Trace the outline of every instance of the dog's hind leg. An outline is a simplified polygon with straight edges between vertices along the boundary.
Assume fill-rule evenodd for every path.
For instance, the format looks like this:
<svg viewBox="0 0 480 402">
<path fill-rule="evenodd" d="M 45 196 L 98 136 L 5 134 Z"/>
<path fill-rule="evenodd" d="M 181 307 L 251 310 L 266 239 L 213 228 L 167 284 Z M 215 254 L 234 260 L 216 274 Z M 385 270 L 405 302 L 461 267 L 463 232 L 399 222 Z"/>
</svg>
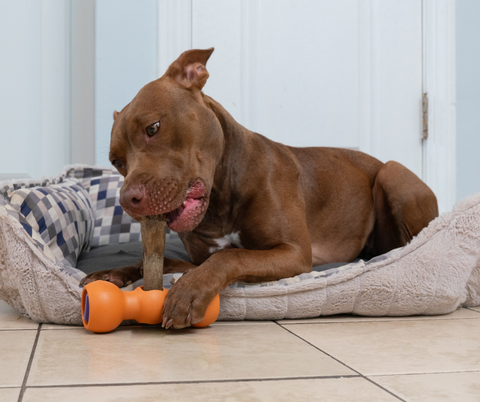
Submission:
<svg viewBox="0 0 480 402">
<path fill-rule="evenodd" d="M 375 214 L 375 225 L 367 243 L 361 255 L 362 258 L 368 258 L 385 253 L 393 249 L 404 246 L 434 219 L 438 216 L 438 208 L 436 196 L 428 186 L 412 172 L 402 165 L 393 161 L 388 161 L 377 173 L 372 191 Z"/>
</svg>

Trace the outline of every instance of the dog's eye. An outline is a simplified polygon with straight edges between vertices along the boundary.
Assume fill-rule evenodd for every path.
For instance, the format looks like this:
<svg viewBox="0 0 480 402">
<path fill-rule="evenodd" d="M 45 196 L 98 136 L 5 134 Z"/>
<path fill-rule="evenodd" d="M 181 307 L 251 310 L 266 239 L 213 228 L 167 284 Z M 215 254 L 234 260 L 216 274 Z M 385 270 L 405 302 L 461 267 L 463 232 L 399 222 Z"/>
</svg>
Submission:
<svg viewBox="0 0 480 402">
<path fill-rule="evenodd" d="M 147 135 L 150 137 L 154 136 L 158 131 L 159 130 L 160 122 L 158 122 L 152 125 L 147 127 L 146 130 Z"/>
<path fill-rule="evenodd" d="M 119 160 L 116 160 L 112 161 L 112 163 L 117 169 L 121 169 L 123 166 L 123 165 Z"/>
</svg>

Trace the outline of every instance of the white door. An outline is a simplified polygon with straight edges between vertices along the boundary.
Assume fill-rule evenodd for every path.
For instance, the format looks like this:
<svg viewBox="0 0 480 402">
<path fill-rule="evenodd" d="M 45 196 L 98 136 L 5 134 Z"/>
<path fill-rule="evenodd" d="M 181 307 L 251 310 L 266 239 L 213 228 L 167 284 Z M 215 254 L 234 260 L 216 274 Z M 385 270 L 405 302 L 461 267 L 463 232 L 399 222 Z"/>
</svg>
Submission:
<svg viewBox="0 0 480 402">
<path fill-rule="evenodd" d="M 186 16 L 185 23 L 177 25 L 177 30 L 161 31 L 159 47 L 169 44 L 168 35 L 176 35 L 178 40 L 167 57 L 174 58 L 174 54 L 188 47 L 199 48 L 215 47 L 215 51 L 207 64 L 210 76 L 204 91 L 222 104 L 243 125 L 276 141 L 295 146 L 327 146 L 357 149 L 368 153 L 383 161 L 398 160 L 422 178 L 422 0 L 370 1 L 347 0 L 257 1 L 237 1 L 195 0 L 192 4 L 190 19 Z M 159 16 L 161 21 L 166 11 L 160 2 Z M 171 60 L 160 60 L 159 66 L 163 69 Z"/>
</svg>

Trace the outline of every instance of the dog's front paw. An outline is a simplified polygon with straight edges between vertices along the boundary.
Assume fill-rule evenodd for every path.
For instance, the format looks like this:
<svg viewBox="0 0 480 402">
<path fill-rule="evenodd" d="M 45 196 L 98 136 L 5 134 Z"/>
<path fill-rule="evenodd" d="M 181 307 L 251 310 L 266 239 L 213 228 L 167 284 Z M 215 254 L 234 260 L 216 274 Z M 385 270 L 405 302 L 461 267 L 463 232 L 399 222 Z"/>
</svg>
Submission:
<svg viewBox="0 0 480 402">
<path fill-rule="evenodd" d="M 205 281 L 200 269 L 197 268 L 189 271 L 180 278 L 169 291 L 164 304 L 163 313 L 163 321 L 162 325 L 168 329 L 171 327 L 178 329 L 190 326 L 199 322 L 204 318 L 206 310 L 210 303 L 222 287 L 212 281 Z"/>
<path fill-rule="evenodd" d="M 81 286 L 84 286 L 92 282 L 99 280 L 109 281 L 110 282 L 121 288 L 122 287 L 127 286 L 142 277 L 141 270 L 139 266 L 136 265 L 134 266 L 114 269 L 95 272 L 88 274 L 80 283 Z"/>
</svg>

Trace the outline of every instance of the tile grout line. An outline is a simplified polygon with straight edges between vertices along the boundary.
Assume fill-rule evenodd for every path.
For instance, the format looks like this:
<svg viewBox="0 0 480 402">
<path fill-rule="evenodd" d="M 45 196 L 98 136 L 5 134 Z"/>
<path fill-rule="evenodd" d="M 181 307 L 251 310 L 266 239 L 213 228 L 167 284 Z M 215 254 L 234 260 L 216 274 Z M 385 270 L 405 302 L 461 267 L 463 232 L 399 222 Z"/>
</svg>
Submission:
<svg viewBox="0 0 480 402">
<path fill-rule="evenodd" d="M 25 374 L 21 388 L 18 400 L 18 402 L 22 402 L 24 394 L 26 390 L 26 386 L 28 379 L 33 360 L 38 342 L 41 331 L 42 323 L 40 323 L 38 327 L 36 336 L 32 349 L 28 364 L 26 370 Z"/>
<path fill-rule="evenodd" d="M 33 389 L 56 388 L 73 388 L 96 387 L 138 386 L 151 385 L 168 385 L 225 383 L 254 382 L 269 381 L 267 382 L 283 381 L 335 379 L 350 378 L 364 378 L 368 380 L 370 378 L 365 376 L 358 374 L 323 376 L 311 376 L 289 377 L 282 377 L 248 378 L 228 379 L 206 380 L 164 381 L 139 382 L 121 383 L 88 383 L 66 384 L 32 385 L 26 388 Z M 476 373 L 480 370 L 472 371 L 430 372 L 383 374 L 374 374 L 370 377 L 412 376 L 415 375 L 432 375 L 453 374 Z M 0 387 L 0 389 L 16 389 L 19 387 L 13 386 Z M 353 371 L 357 371 L 350 368 L 343 364 Z"/>
<path fill-rule="evenodd" d="M 359 375 L 338 375 L 334 376 L 312 376 L 290 377 L 281 377 L 249 378 L 228 379 L 206 380 L 169 381 L 118 383 L 90 383 L 92 384 L 84 383 L 74 384 L 40 385 L 33 385 L 27 387 L 30 389 L 57 388 L 73 388 L 96 387 L 134 386 L 157 385 L 172 385 L 195 384 L 235 383 L 242 382 L 260 382 L 265 381 L 269 382 L 282 381 L 311 380 L 322 379 L 359 378 Z"/>
<path fill-rule="evenodd" d="M 311 324 L 317 325 L 317 324 L 321 325 L 332 324 L 348 324 L 371 323 L 396 322 L 410 322 L 441 321 L 445 321 L 468 320 L 477 320 L 478 318 L 471 317 L 467 318 L 466 317 L 462 318 L 450 318 L 446 319 L 436 318 L 429 318 L 428 320 L 422 319 L 413 319 L 407 320 L 401 319 L 397 320 L 393 319 L 369 320 L 345 321 L 337 321 L 315 322 L 287 322 L 283 323 L 276 321 L 274 322 L 280 325 L 307 325 Z M 480 312 L 473 310 L 468 309 L 471 311 L 476 312 L 480 314 Z"/>
<path fill-rule="evenodd" d="M 448 371 L 426 372 L 421 372 L 403 373 L 381 374 L 372 374 L 371 377 L 382 377 L 403 376 L 407 376 L 434 375 L 455 374 L 476 373 L 480 372 L 480 369 L 477 370 L 473 370 L 453 371 Z"/>
<path fill-rule="evenodd" d="M 2 328 L 4 329 L 0 329 L 0 332 L 10 332 L 27 331 L 38 331 L 38 327 L 37 329 L 29 328 Z"/>
<path fill-rule="evenodd" d="M 346 367 L 358 374 L 362 378 L 373 384 L 402 402 L 407 402 L 397 395 L 382 386 L 369 378 L 357 370 L 354 369 L 348 365 L 314 345 L 288 329 L 281 325 L 277 323 L 275 323 L 283 329 L 312 347 L 336 361 Z"/>
</svg>

